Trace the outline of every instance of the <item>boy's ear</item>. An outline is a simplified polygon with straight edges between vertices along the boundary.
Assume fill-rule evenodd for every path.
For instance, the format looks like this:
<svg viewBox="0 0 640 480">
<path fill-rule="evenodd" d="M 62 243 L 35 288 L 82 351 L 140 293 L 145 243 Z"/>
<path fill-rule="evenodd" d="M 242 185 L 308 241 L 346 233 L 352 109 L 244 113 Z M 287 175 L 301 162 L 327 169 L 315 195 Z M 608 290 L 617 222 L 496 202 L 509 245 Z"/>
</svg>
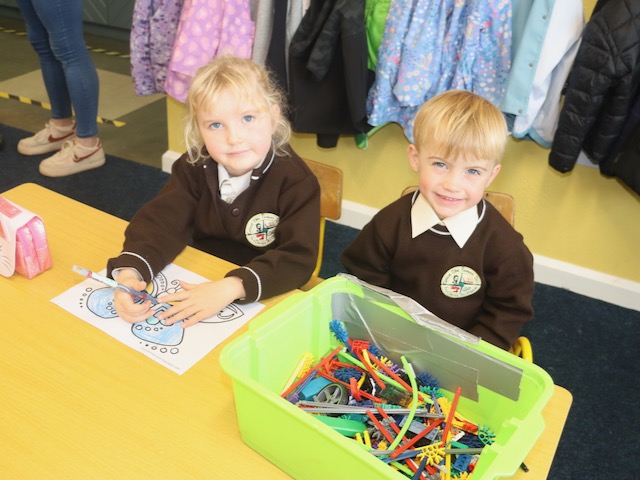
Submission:
<svg viewBox="0 0 640 480">
<path fill-rule="evenodd" d="M 493 181 L 497 176 L 501 169 L 501 164 L 495 164 L 490 174 L 490 176 L 486 186 L 488 187 Z"/>
<path fill-rule="evenodd" d="M 407 152 L 410 165 L 414 172 L 418 172 L 419 168 L 419 157 L 417 148 L 414 144 L 410 144 L 408 147 Z"/>
</svg>

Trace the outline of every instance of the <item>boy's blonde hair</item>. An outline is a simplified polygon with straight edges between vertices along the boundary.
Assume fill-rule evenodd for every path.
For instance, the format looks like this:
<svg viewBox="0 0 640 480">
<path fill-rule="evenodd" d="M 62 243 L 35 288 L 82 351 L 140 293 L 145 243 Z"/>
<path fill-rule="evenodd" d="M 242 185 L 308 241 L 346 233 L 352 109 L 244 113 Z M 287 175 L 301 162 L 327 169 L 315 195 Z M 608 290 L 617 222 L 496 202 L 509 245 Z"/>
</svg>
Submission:
<svg viewBox="0 0 640 480">
<path fill-rule="evenodd" d="M 502 113 L 495 105 L 476 94 L 462 90 L 450 90 L 432 97 L 419 109 L 414 121 L 414 144 L 417 149 L 428 148 L 446 158 L 462 158 L 466 160 L 479 159 L 491 160 L 498 164 L 500 163 L 505 149 L 508 133 L 506 122 Z"/>
<path fill-rule="evenodd" d="M 185 128 L 185 142 L 190 163 L 195 163 L 205 158 L 206 154 L 203 150 L 204 142 L 199 130 L 197 122 L 197 114 L 202 107 L 215 101 L 221 92 L 229 90 L 236 95 L 238 99 L 254 99 L 258 102 L 262 102 L 264 107 L 276 121 L 277 125 L 273 137 L 273 147 L 276 152 L 282 152 L 283 147 L 287 144 L 291 134 L 291 128 L 286 116 L 284 96 L 264 67 L 250 60 L 226 55 L 213 60 L 198 70 L 190 86 L 186 101 L 188 111 Z M 279 111 L 273 107 L 279 107 Z"/>
</svg>

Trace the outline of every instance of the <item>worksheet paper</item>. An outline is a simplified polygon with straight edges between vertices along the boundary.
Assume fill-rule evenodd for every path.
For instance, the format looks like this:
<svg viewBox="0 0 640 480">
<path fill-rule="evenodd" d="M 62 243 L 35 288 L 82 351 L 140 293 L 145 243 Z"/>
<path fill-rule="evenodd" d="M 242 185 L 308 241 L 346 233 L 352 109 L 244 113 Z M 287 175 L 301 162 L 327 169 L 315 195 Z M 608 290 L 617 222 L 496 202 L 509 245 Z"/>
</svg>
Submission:
<svg viewBox="0 0 640 480">
<path fill-rule="evenodd" d="M 216 315 L 184 329 L 180 327 L 181 321 L 168 327 L 154 315 L 169 308 L 169 304 L 161 304 L 155 307 L 155 313 L 145 321 L 132 324 L 118 317 L 113 304 L 114 289 L 92 279 L 87 279 L 52 299 L 52 302 L 132 348 L 179 374 L 185 372 L 214 348 L 251 319 L 265 306 L 260 303 L 241 305 L 231 304 Z M 157 297 L 180 290 L 179 281 L 197 284 L 210 280 L 171 263 L 153 279 L 149 293 Z M 98 272 L 104 275 L 106 271 Z"/>
</svg>

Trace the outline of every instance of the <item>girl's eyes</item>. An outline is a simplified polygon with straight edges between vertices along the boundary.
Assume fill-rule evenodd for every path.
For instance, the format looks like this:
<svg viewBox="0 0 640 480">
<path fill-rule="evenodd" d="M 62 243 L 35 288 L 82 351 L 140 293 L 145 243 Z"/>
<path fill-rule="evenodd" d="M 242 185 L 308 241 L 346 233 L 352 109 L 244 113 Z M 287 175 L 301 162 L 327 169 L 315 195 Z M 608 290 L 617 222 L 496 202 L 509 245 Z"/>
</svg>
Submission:
<svg viewBox="0 0 640 480">
<path fill-rule="evenodd" d="M 249 114 L 242 116 L 242 121 L 245 123 L 250 123 L 254 122 L 256 118 L 255 115 Z M 216 130 L 222 128 L 223 124 L 220 122 L 213 122 L 209 124 L 209 128 Z"/>
</svg>

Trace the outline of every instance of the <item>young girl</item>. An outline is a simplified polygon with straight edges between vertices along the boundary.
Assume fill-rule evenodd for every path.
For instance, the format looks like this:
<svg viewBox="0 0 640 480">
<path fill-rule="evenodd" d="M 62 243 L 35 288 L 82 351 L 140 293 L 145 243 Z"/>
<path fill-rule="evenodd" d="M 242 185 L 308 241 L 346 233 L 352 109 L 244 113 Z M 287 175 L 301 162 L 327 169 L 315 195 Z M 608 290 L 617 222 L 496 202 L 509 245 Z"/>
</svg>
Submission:
<svg viewBox="0 0 640 480">
<path fill-rule="evenodd" d="M 215 314 L 232 302 L 245 303 L 262 300 L 302 286 L 309 278 L 314 268 L 318 252 L 320 213 L 320 188 L 316 177 L 287 143 L 291 129 L 282 111 L 283 99 L 265 69 L 249 60 L 227 56 L 216 59 L 200 69 L 194 78 L 187 97 L 188 119 L 185 131 L 187 152 L 174 163 L 170 179 L 157 196 L 136 214 L 127 228 L 122 253 L 108 261 L 108 273 L 125 285 L 141 290 L 191 242 L 193 246 L 238 265 L 222 279 L 197 285 L 181 282 L 181 291 L 160 297 L 159 301 L 173 303 L 172 307 L 157 316 L 169 325 L 182 320 L 185 328 Z M 151 315 L 149 302 L 136 305 L 128 294 L 115 291 L 115 307 L 120 317 L 130 322 L 143 321 Z"/>
</svg>

